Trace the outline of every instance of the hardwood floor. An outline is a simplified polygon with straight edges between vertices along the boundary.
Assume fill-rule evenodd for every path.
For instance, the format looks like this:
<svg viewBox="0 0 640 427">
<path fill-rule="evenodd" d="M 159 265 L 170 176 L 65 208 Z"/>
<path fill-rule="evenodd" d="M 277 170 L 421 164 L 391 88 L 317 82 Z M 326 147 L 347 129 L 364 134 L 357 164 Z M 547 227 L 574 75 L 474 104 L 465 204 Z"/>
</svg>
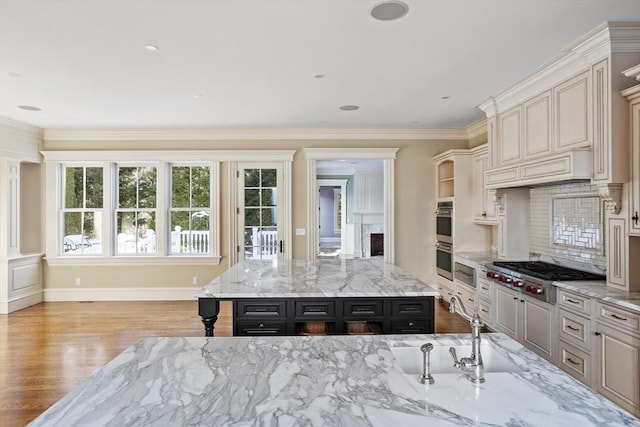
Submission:
<svg viewBox="0 0 640 427">
<path fill-rule="evenodd" d="M 115 357 L 127 347 L 143 337 L 152 336 L 203 336 L 204 330 L 197 313 L 197 301 L 171 301 L 167 302 L 54 302 L 41 304 L 7 315 L 0 315 L 0 426 L 23 426 L 32 420 L 67 393 Z M 470 332 L 469 324 L 457 315 L 449 314 L 445 304 L 436 301 L 436 333 L 447 333 Z M 217 336 L 228 336 L 232 335 L 231 304 L 223 301 L 215 332 Z"/>
</svg>

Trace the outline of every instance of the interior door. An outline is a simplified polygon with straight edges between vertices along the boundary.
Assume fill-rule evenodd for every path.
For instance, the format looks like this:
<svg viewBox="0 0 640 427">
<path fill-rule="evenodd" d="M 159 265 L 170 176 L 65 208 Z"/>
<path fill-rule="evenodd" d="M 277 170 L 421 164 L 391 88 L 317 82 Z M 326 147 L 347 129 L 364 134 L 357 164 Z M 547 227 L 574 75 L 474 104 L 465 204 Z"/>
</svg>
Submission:
<svg viewBox="0 0 640 427">
<path fill-rule="evenodd" d="M 238 199 L 237 220 L 239 260 L 247 259 L 279 259 L 284 258 L 286 244 L 281 220 L 284 216 L 282 193 L 283 173 L 281 163 L 238 163 Z"/>
</svg>

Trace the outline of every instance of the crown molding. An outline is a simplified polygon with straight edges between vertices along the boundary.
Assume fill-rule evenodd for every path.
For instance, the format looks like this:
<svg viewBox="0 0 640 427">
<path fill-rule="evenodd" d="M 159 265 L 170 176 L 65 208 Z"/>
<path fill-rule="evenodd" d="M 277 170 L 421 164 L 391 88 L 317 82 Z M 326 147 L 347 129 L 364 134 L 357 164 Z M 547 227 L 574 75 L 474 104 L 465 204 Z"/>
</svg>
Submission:
<svg viewBox="0 0 640 427">
<path fill-rule="evenodd" d="M 131 150 L 97 151 L 87 150 L 73 151 L 61 150 L 59 151 L 42 151 L 45 161 L 59 162 L 64 161 L 69 162 L 78 161 L 85 162 L 89 160 L 95 161 L 198 161 L 292 161 L 296 150 L 177 150 L 137 151 Z"/>
<path fill-rule="evenodd" d="M 593 64 L 616 53 L 640 53 L 640 22 L 606 22 L 602 24 L 561 50 L 559 54 L 543 65 L 494 95 L 485 99 L 477 105 L 482 110 L 489 116 L 501 113 L 529 98 L 552 87 L 556 84 L 588 69 Z"/>
<path fill-rule="evenodd" d="M 624 71 L 623 72 L 624 75 L 628 77 L 634 77 L 637 79 L 636 80 L 640 81 L 640 64 L 635 66 Z"/>
<path fill-rule="evenodd" d="M 487 122 L 486 118 L 483 118 L 475 122 L 474 122 L 466 127 L 467 135 L 468 139 L 471 139 L 475 137 L 483 135 L 487 133 Z"/>
<path fill-rule="evenodd" d="M 43 136 L 43 129 L 12 119 L 0 115 L 0 129 L 16 134 L 18 134 L 23 137 L 37 139 L 41 140 Z"/>
<path fill-rule="evenodd" d="M 468 138 L 466 129 L 319 129 L 263 129 L 44 129 L 44 141 L 118 141 L 159 140 L 317 140 L 321 139 L 364 140 L 464 140 Z"/>
<path fill-rule="evenodd" d="M 303 149 L 307 159 L 334 160 L 361 160 L 365 159 L 370 160 L 376 160 L 395 159 L 398 148 L 315 148 L 308 147 Z"/>
</svg>

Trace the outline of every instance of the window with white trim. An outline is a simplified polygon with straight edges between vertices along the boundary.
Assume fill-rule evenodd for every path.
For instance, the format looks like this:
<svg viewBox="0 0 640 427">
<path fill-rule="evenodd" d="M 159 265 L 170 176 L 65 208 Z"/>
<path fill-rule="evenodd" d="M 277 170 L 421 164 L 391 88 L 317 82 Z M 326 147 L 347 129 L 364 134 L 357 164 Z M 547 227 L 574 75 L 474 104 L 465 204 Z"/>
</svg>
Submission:
<svg viewBox="0 0 640 427">
<path fill-rule="evenodd" d="M 103 218 L 103 168 L 99 166 L 69 166 L 63 167 L 62 174 L 62 207 L 61 211 L 62 227 L 61 251 L 66 255 L 74 256 L 81 255 L 101 255 L 102 230 L 101 226 Z"/>
<path fill-rule="evenodd" d="M 209 242 L 210 236 L 211 207 L 211 168 L 207 166 L 194 166 L 173 164 L 171 168 L 171 196 L 170 219 L 170 254 L 210 254 Z"/>
<path fill-rule="evenodd" d="M 157 249 L 156 233 L 157 209 L 157 170 L 155 166 L 127 166 L 117 165 L 117 187 L 118 191 L 117 204 L 115 211 L 116 222 L 117 244 L 115 250 L 116 255 L 139 254 L 155 254 Z"/>
<path fill-rule="evenodd" d="M 47 256 L 53 263 L 56 256 L 62 261 L 91 257 L 94 262 L 132 262 L 137 259 L 173 256 L 189 257 L 196 263 L 219 260 L 219 160 L 192 160 L 181 152 L 161 153 L 157 156 L 114 152 L 114 157 L 131 157 L 128 161 L 108 160 L 108 152 L 87 153 L 97 159 L 82 161 L 81 152 L 46 154 L 54 158 L 47 161 L 47 208 L 58 214 L 47 216 Z M 95 261 L 99 256 L 103 261 Z"/>
</svg>

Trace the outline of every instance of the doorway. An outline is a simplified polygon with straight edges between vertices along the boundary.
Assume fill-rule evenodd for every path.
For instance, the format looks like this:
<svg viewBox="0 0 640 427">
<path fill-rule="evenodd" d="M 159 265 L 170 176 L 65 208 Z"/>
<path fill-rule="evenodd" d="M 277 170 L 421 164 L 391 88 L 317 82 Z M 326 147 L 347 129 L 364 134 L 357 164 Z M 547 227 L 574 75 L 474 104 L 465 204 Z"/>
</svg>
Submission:
<svg viewBox="0 0 640 427">
<path fill-rule="evenodd" d="M 347 236 L 346 229 L 347 213 L 347 179 L 317 179 L 318 191 L 318 205 L 319 245 L 317 255 L 318 258 L 343 258 L 345 253 L 346 240 Z"/>
<path fill-rule="evenodd" d="M 394 263 L 395 259 L 394 246 L 394 196 L 394 162 L 398 148 L 304 148 L 307 159 L 307 177 L 309 200 L 308 212 L 319 212 L 318 197 L 318 170 L 317 163 L 324 161 L 360 162 L 371 161 L 377 161 L 382 163 L 382 172 L 368 183 L 369 190 L 377 191 L 381 197 L 379 210 L 376 207 L 376 217 L 381 217 L 382 224 L 377 226 L 380 230 L 370 227 L 365 233 L 384 233 L 383 250 L 384 261 L 388 263 Z M 319 226 L 319 215 L 313 214 L 308 216 L 308 227 L 309 233 L 307 259 L 313 259 L 317 257 L 320 239 Z M 353 227 L 354 245 L 370 246 L 370 243 L 362 239 L 363 223 L 370 221 L 371 215 L 366 210 L 357 212 L 358 216 L 346 225 L 348 235 L 348 228 Z M 354 249 L 354 257 L 359 257 L 358 250 Z M 357 199 L 358 207 L 362 200 Z"/>
</svg>

